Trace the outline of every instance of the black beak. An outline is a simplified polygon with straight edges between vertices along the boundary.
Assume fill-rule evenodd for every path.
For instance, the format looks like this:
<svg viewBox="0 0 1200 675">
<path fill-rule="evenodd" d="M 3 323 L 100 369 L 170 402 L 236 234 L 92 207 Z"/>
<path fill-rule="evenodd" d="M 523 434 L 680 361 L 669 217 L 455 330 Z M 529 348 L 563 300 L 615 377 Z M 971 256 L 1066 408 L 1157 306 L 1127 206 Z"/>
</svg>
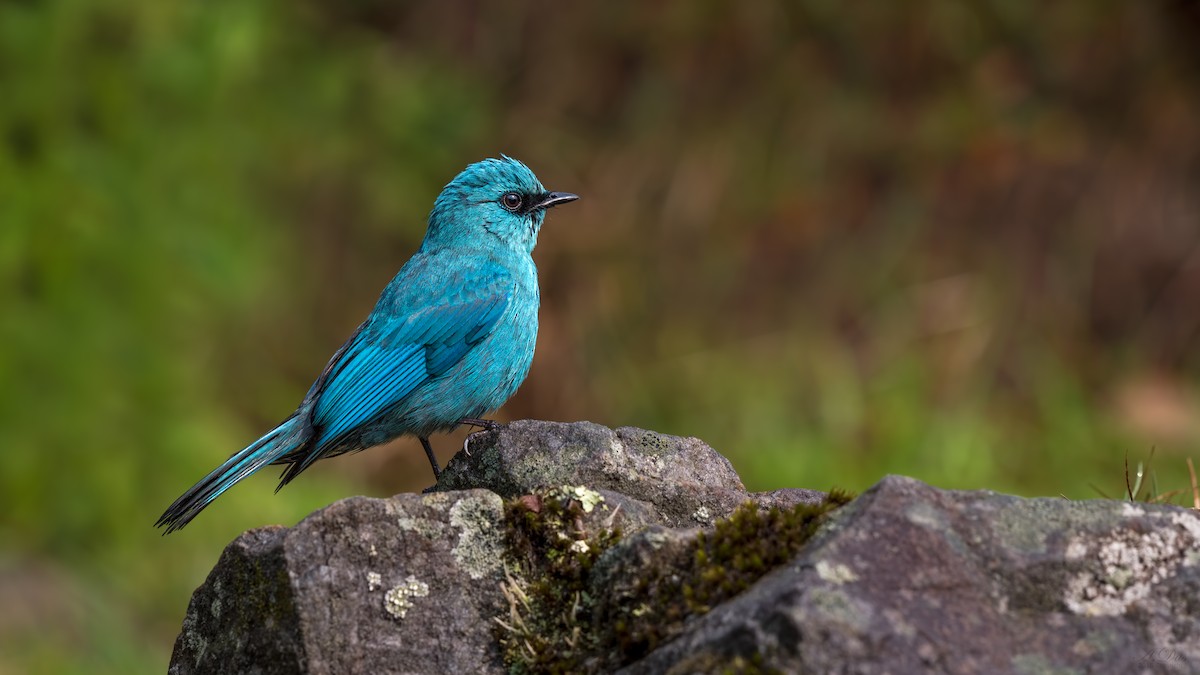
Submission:
<svg viewBox="0 0 1200 675">
<path fill-rule="evenodd" d="M 532 206 L 536 209 L 548 209 L 560 204 L 571 202 L 579 199 L 579 196 L 571 193 L 563 192 L 547 192 L 542 195 L 538 202 Z"/>
</svg>

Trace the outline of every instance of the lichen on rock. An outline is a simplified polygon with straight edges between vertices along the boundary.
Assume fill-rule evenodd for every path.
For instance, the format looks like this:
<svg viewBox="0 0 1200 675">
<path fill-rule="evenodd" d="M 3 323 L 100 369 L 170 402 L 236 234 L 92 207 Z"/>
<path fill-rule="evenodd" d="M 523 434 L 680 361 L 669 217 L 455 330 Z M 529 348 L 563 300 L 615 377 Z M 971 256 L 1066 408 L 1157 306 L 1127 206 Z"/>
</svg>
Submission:
<svg viewBox="0 0 1200 675">
<path fill-rule="evenodd" d="M 410 574 L 402 583 L 388 590 L 384 597 L 384 608 L 389 615 L 398 620 L 403 619 L 413 605 L 413 599 L 425 597 L 429 594 L 429 585 Z"/>
</svg>

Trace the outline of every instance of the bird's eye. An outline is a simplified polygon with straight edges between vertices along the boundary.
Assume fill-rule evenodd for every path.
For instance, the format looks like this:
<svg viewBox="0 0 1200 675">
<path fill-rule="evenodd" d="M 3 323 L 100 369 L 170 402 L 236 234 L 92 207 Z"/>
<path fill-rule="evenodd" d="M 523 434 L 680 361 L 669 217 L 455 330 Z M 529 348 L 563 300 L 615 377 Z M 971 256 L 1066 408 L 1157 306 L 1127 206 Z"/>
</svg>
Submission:
<svg viewBox="0 0 1200 675">
<path fill-rule="evenodd" d="M 515 192 L 508 192 L 503 194 L 500 201 L 503 208 L 512 212 L 515 212 L 519 210 L 523 204 L 523 199 L 521 195 Z"/>
</svg>

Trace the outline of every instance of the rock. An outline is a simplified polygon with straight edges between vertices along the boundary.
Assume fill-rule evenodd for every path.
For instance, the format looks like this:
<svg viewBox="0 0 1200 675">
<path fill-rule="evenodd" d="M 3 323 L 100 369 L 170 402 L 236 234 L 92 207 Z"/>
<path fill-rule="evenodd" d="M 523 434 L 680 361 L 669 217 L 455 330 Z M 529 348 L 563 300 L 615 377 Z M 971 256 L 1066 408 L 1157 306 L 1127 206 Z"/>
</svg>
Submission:
<svg viewBox="0 0 1200 675">
<path fill-rule="evenodd" d="M 1200 672 L 1200 515 L 1187 509 L 1103 500 L 1025 499 L 991 493 L 938 490 L 909 478 L 889 477 L 844 507 L 846 496 L 794 489 L 748 495 L 725 460 L 701 442 L 632 429 L 611 430 L 587 423 L 520 422 L 470 439 L 471 456 L 455 456 L 434 493 L 379 499 L 353 498 L 333 504 L 292 527 L 255 529 L 234 540 L 193 598 L 172 658 L 171 673 L 411 673 L 540 671 L 649 673 L 766 672 L 807 673 Z"/>
<path fill-rule="evenodd" d="M 815 490 L 799 488 L 785 488 L 772 491 L 752 493 L 748 497 L 760 507 L 767 508 L 791 508 L 799 504 L 817 505 L 824 501 L 827 497 L 827 493 Z"/>
<path fill-rule="evenodd" d="M 226 548 L 208 579 L 194 594 L 175 645 L 169 673 L 190 673 L 216 672 L 223 666 L 231 672 L 295 673 L 304 660 L 304 647 L 282 544 L 288 530 L 276 526 L 252 530 L 241 535 Z"/>
<path fill-rule="evenodd" d="M 621 673 L 711 672 L 715 664 L 752 663 L 764 669 L 803 673 L 1199 672 L 1200 663 L 1200 516 L 1182 508 L 1097 500 L 1025 499 L 985 492 L 940 491 L 909 478 L 890 476 L 837 513 L 794 561 L 768 575 L 746 593 L 692 620 L 682 634 Z"/>
<path fill-rule="evenodd" d="M 611 491 L 653 506 L 663 524 L 675 527 L 709 524 L 751 498 L 728 460 L 698 439 L 677 437 L 629 427 L 613 430 L 587 421 L 568 424 L 538 421 L 516 421 L 492 431 L 479 432 L 469 438 L 469 453 L 461 452 L 452 458 L 434 489 L 440 491 L 485 487 L 507 499 L 529 493 L 539 488 L 561 485 L 581 485 Z"/>
<path fill-rule="evenodd" d="M 229 545 L 207 580 L 194 594 L 172 657 L 170 673 L 311 673 L 472 672 L 501 670 L 500 653 L 492 634 L 492 618 L 501 610 L 503 507 L 500 498 L 489 491 L 471 490 L 433 495 L 399 495 L 390 499 L 349 498 L 320 510 L 292 528 L 264 528 L 245 533 Z"/>
</svg>

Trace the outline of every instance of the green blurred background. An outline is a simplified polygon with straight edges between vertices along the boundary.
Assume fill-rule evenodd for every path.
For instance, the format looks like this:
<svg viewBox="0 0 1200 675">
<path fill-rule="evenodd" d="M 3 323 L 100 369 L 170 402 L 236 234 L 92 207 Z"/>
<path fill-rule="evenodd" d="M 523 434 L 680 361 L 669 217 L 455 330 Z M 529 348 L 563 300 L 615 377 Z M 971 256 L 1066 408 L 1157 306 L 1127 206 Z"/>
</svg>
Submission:
<svg viewBox="0 0 1200 675">
<path fill-rule="evenodd" d="M 1157 493 L 1188 488 L 1186 463 L 1200 439 L 1200 12 L 1196 2 L 1002 1 L 885 3 L 696 1 L 558 3 L 218 0 L 8 0 L 0 12 L 0 673 L 164 671 L 189 598 L 229 540 L 248 527 L 294 521 L 342 496 L 417 490 L 430 482 L 423 454 L 413 441 L 323 463 L 275 496 L 273 470 L 231 491 L 184 531 L 165 539 L 150 525 L 168 503 L 203 474 L 286 415 L 422 238 L 425 217 L 440 187 L 469 162 L 504 152 L 529 162 L 548 187 L 581 193 L 585 199 L 551 214 L 537 253 L 543 290 L 542 331 L 531 378 L 497 418 L 583 419 L 701 437 L 729 457 L 752 490 L 789 486 L 865 488 L 890 471 L 942 486 L 1081 498 L 1123 494 L 1125 461 L 1153 460 Z M 445 461 L 461 442 L 461 435 L 434 439 Z"/>
</svg>

